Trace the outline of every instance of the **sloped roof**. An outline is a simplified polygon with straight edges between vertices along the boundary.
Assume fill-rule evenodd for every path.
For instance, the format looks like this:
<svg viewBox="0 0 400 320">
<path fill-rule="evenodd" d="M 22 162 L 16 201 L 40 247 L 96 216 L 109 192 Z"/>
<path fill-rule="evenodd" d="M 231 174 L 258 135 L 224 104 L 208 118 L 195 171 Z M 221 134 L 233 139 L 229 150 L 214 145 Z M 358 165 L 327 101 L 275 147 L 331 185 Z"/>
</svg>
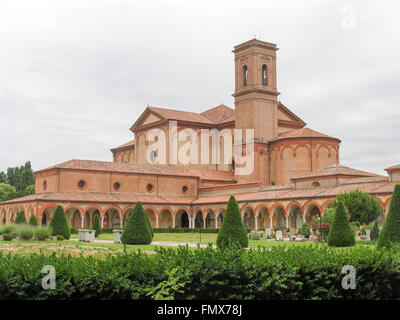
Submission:
<svg viewBox="0 0 400 320">
<path fill-rule="evenodd" d="M 234 181 L 234 174 L 229 171 L 219 171 L 215 170 L 193 169 L 173 167 L 163 165 L 138 165 L 126 163 L 111 162 L 74 159 L 35 172 L 40 172 L 57 168 L 60 169 L 68 169 L 83 170 L 128 173 L 134 173 L 156 175 L 171 175 L 178 176 L 199 177 L 203 180 L 224 181 Z"/>
<path fill-rule="evenodd" d="M 201 115 L 212 121 L 213 123 L 218 124 L 225 122 L 229 119 L 234 120 L 234 110 L 230 108 L 225 105 L 221 104 L 222 105 L 217 106 L 206 111 L 201 113 Z"/>
<path fill-rule="evenodd" d="M 307 138 L 321 138 L 332 139 L 336 140 L 340 142 L 340 140 L 336 138 L 330 136 L 316 131 L 309 128 L 302 128 L 298 129 L 295 129 L 287 131 L 281 134 L 276 138 L 271 141 L 285 140 L 283 139 Z"/>
<path fill-rule="evenodd" d="M 160 196 L 144 194 L 112 193 L 110 193 L 71 191 L 73 192 L 53 192 L 36 194 L 3 202 L 1 204 L 10 204 L 22 202 L 39 201 L 58 201 L 81 202 L 99 202 L 122 203 L 135 203 L 139 201 L 146 203 L 163 204 L 190 204 L 196 197 L 178 196 Z"/>
<path fill-rule="evenodd" d="M 378 175 L 373 173 L 363 171 L 348 167 L 341 165 L 332 165 L 322 169 L 318 170 L 310 173 L 309 174 L 300 176 L 292 177 L 291 180 L 297 180 L 309 178 L 314 178 L 334 176 L 344 176 L 367 177 L 378 177 Z"/>
<path fill-rule="evenodd" d="M 395 165 L 385 169 L 386 171 L 399 170 L 400 170 L 400 163 L 399 165 Z"/>
<path fill-rule="evenodd" d="M 136 146 L 135 145 L 135 139 L 132 140 L 124 144 L 119 146 L 112 149 L 110 150 L 112 151 L 116 150 L 121 149 L 132 147 Z"/>
<path fill-rule="evenodd" d="M 149 110 L 161 116 L 165 119 L 172 120 L 179 120 L 183 121 L 196 122 L 208 124 L 213 124 L 213 122 L 204 116 L 200 114 L 192 112 L 182 111 L 170 109 L 154 107 L 148 107 Z"/>
</svg>

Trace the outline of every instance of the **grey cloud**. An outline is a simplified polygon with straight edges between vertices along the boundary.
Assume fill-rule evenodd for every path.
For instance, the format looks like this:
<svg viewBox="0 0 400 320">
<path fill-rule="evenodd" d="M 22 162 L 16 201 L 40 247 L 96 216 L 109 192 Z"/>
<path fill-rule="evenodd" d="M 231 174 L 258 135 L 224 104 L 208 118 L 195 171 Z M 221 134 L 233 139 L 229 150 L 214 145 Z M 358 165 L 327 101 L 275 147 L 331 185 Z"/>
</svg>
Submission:
<svg viewBox="0 0 400 320">
<path fill-rule="evenodd" d="M 189 1 L 59 1 L 22 1 L 0 0 L 0 111 L 0 134 L 3 150 L 0 156 L 0 170 L 31 160 L 35 170 L 73 158 L 112 160 L 109 149 L 132 139 L 130 127 L 147 105 L 201 112 L 222 102 L 233 107 L 234 75 L 233 46 L 254 37 L 278 44 L 278 86 L 281 101 L 307 122 L 309 127 L 342 139 L 341 160 L 346 165 L 379 173 L 386 167 L 400 162 L 399 134 L 400 102 L 398 91 L 400 81 L 399 44 L 400 23 L 396 16 L 400 6 L 397 1 L 362 1 L 340 0 L 332 2 L 312 1 Z M 357 24 L 355 30 L 344 30 L 341 24 L 343 17 L 342 8 L 347 5 L 356 8 Z"/>
</svg>

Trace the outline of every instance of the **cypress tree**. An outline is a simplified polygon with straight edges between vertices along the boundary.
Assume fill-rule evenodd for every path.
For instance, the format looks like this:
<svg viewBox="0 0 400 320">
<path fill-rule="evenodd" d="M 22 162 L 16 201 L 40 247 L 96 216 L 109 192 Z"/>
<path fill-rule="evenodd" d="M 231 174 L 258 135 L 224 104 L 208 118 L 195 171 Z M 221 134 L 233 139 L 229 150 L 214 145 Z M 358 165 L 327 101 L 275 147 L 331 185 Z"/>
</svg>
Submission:
<svg viewBox="0 0 400 320">
<path fill-rule="evenodd" d="M 38 226 L 38 221 L 35 215 L 33 213 L 30 218 L 28 223 L 33 226 Z"/>
<path fill-rule="evenodd" d="M 397 184 L 394 190 L 388 213 L 387 218 L 383 227 L 377 243 L 378 247 L 390 247 L 394 243 L 400 243 L 400 184 Z"/>
<path fill-rule="evenodd" d="M 342 201 L 338 201 L 335 212 L 334 219 L 329 231 L 328 238 L 328 245 L 336 247 L 346 247 L 355 245 L 355 235 L 353 231 L 350 226 L 348 216 L 346 213 L 344 205 Z"/>
<path fill-rule="evenodd" d="M 145 213 L 145 214 L 148 226 L 150 230 L 152 238 L 154 237 L 154 233 L 152 228 L 151 223 L 146 212 Z"/>
<path fill-rule="evenodd" d="M 378 224 L 376 221 L 375 223 L 372 230 L 371 231 L 370 237 L 371 241 L 377 241 L 377 240 L 379 237 L 379 229 Z"/>
<path fill-rule="evenodd" d="M 152 240 L 152 234 L 146 217 L 147 215 L 140 201 L 138 201 L 135 206 L 133 212 L 129 218 L 126 226 L 121 236 L 121 242 L 124 244 L 150 244 Z"/>
<path fill-rule="evenodd" d="M 55 211 L 52 220 L 51 220 L 49 225 L 52 231 L 52 236 L 56 236 L 59 235 L 63 236 L 64 239 L 69 240 L 70 238 L 71 232 L 68 223 L 67 217 L 62 206 L 58 206 Z"/>
<path fill-rule="evenodd" d="M 27 224 L 27 223 L 24 211 L 23 210 L 19 212 L 18 213 L 15 219 L 15 223 L 18 224 Z"/>
<path fill-rule="evenodd" d="M 94 231 L 95 229 L 95 237 L 98 237 L 101 233 L 101 229 L 99 216 L 96 214 L 94 217 L 93 226 Z"/>
<path fill-rule="evenodd" d="M 234 243 L 238 243 L 240 246 L 245 248 L 248 247 L 248 241 L 247 232 L 241 218 L 240 211 L 239 207 L 234 196 L 231 196 L 229 200 L 221 227 L 218 233 L 217 242 L 217 247 L 220 248 L 226 247 Z"/>
</svg>

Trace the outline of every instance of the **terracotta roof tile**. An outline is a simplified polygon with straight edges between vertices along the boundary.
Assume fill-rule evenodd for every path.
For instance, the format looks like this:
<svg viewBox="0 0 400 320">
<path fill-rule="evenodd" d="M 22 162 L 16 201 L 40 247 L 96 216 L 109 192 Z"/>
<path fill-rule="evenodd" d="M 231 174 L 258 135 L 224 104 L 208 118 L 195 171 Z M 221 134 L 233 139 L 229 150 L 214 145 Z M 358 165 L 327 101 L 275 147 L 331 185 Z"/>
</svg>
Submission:
<svg viewBox="0 0 400 320">
<path fill-rule="evenodd" d="M 149 110 L 152 111 L 157 114 L 161 115 L 163 118 L 171 120 L 178 120 L 183 121 L 196 122 L 206 124 L 214 124 L 213 122 L 204 116 L 200 114 L 192 112 L 182 111 L 163 108 L 153 107 L 149 107 Z"/>
<path fill-rule="evenodd" d="M 130 147 L 134 147 L 135 145 L 135 139 L 132 140 L 124 144 L 119 146 L 112 149 L 111 150 L 111 151 L 115 150 L 122 149 Z"/>
<path fill-rule="evenodd" d="M 379 175 L 372 173 L 363 171 L 355 169 L 341 165 L 332 165 L 323 169 L 312 172 L 306 175 L 292 177 L 291 180 L 294 181 L 301 179 L 312 178 L 324 177 L 333 176 L 344 176 L 367 177 L 376 177 Z"/>
<path fill-rule="evenodd" d="M 392 166 L 388 168 L 384 169 L 387 171 L 395 170 L 399 170 L 400 168 L 400 164 L 398 165 Z"/>
<path fill-rule="evenodd" d="M 388 182 L 390 183 L 383 184 L 370 192 L 373 194 L 378 194 L 393 193 L 394 191 L 395 186 L 400 183 L 399 181 L 394 181 L 392 182 Z"/>
<path fill-rule="evenodd" d="M 201 113 L 201 115 L 202 115 L 213 122 L 213 123 L 218 124 L 225 122 L 229 119 L 229 121 L 234 120 L 234 110 L 222 104 L 218 106 Z"/>
<path fill-rule="evenodd" d="M 16 199 L 1 203 L 3 205 L 31 201 L 52 201 L 57 202 L 61 201 L 76 202 L 82 202 L 127 203 L 136 203 L 138 200 L 144 203 L 165 204 L 189 204 L 196 198 L 192 197 L 177 196 L 177 197 L 170 196 L 166 197 L 162 196 L 153 196 L 145 194 L 134 194 L 112 193 L 102 193 L 78 191 L 76 192 L 55 192 L 38 194 Z"/>
<path fill-rule="evenodd" d="M 110 162 L 86 160 L 78 160 L 74 159 L 74 160 L 67 161 L 45 169 L 36 172 L 39 172 L 56 168 L 82 170 L 102 171 L 111 172 L 138 173 L 146 174 L 161 175 L 188 176 L 193 177 L 199 177 L 205 180 L 209 180 L 234 181 L 234 174 L 229 171 L 206 170 L 200 169 L 192 169 L 173 167 L 158 165 L 139 165 L 124 163 Z"/>
<path fill-rule="evenodd" d="M 356 178 L 352 178 L 343 182 L 342 181 L 342 185 L 351 184 L 370 183 L 381 182 L 388 182 L 389 178 L 390 177 L 384 176 L 378 176 L 374 177 L 366 177 Z"/>
<path fill-rule="evenodd" d="M 339 139 L 335 138 L 308 128 L 302 128 L 298 129 L 290 130 L 281 134 L 276 138 L 271 141 L 276 141 L 285 139 L 304 138 L 323 138 L 334 139 L 340 141 Z"/>
</svg>

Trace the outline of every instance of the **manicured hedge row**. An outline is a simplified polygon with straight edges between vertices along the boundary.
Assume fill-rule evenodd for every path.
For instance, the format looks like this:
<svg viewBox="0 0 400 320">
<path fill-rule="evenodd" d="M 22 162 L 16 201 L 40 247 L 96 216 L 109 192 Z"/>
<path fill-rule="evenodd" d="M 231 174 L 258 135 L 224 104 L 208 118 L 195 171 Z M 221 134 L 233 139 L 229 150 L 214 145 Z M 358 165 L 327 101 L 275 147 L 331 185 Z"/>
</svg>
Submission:
<svg viewBox="0 0 400 320">
<path fill-rule="evenodd" d="M 221 250 L 209 248 L 191 250 L 185 247 L 177 249 L 159 249 L 158 254 L 148 255 L 141 253 L 112 256 L 102 259 L 91 257 L 52 256 L 40 255 L 22 256 L 0 254 L 0 299 L 148 299 L 156 297 L 160 298 L 167 293 L 179 299 L 400 299 L 400 251 L 398 247 L 390 251 L 378 251 L 372 246 L 359 246 L 352 248 L 330 248 L 326 246 L 311 245 L 303 247 L 275 247 L 271 249 L 241 250 L 232 248 Z M 44 276 L 41 272 L 44 265 L 53 265 L 56 271 L 56 289 L 42 290 L 41 283 Z M 341 283 L 344 276 L 341 272 L 344 265 L 353 265 L 356 270 L 356 289 L 343 290 Z M 177 287 L 175 281 L 182 286 L 179 290 L 173 290 Z"/>
</svg>

